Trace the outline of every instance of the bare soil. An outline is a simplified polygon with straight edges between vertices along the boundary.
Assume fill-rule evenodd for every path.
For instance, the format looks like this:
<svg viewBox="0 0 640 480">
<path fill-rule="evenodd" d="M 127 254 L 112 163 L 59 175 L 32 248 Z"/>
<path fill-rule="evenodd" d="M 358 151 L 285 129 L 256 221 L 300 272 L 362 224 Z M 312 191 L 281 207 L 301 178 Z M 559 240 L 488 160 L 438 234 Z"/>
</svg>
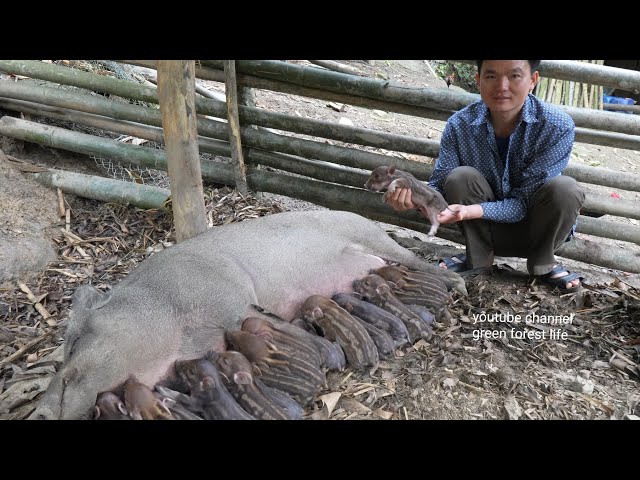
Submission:
<svg viewBox="0 0 640 480">
<path fill-rule="evenodd" d="M 455 297 L 451 306 L 452 320 L 436 325 L 434 340 L 396 350 L 395 358 L 383 361 L 375 371 L 329 373 L 329 385 L 307 411 L 306 419 L 619 419 L 640 414 L 640 276 L 573 261 L 562 263 L 586 276 L 585 287 L 578 293 L 562 294 L 527 277 L 521 260 L 498 258 L 493 273 L 467 278 L 468 297 Z M 174 242 L 170 218 L 163 212 L 111 206 L 64 195 L 71 212 L 70 232 L 83 239 L 111 236 L 112 242 L 75 243 L 59 231 L 66 226 L 56 215 L 57 196 L 4 169 L 16 191 L 3 189 L 9 199 L 0 226 L 4 230 L 32 231 L 56 246 L 57 259 L 33 279 L 24 282 L 52 317 L 47 322 L 13 281 L 0 288 L 0 418 L 26 418 L 52 375 L 60 366 L 60 349 L 72 294 L 77 286 L 90 281 L 99 288 L 110 288 L 146 257 Z M 328 102 L 258 90 L 256 98 L 259 108 L 337 122 L 343 117 L 362 127 L 438 140 L 445 122 L 347 106 L 339 112 L 327 106 Z M 243 199 L 227 188 L 208 192 L 207 209 L 211 226 L 284 210 L 322 208 L 302 201 L 274 195 Z M 347 62 L 368 75 L 416 86 L 446 87 L 444 80 L 434 77 L 423 60 L 400 61 L 377 61 L 373 67 L 360 61 Z M 576 143 L 572 160 L 635 173 L 640 165 L 640 152 Z M 431 260 L 461 247 L 441 239 L 428 239 L 423 234 L 383 224 L 402 244 Z M 72 154 L 22 146 L 11 154 L 44 165 L 65 161 L 65 168 L 80 170 L 93 167 L 78 163 Z M 639 192 L 614 192 L 626 200 L 640 200 Z M 638 245 L 611 241 L 612 248 L 638 249 Z M 586 189 L 610 196 L 611 189 L 587 185 Z M 221 84 L 205 82 L 205 87 L 223 92 Z M 410 156 L 417 161 L 433 162 L 429 157 Z M 537 321 L 524 323 L 526 316 Z M 551 315 L 557 323 L 546 322 Z"/>
</svg>

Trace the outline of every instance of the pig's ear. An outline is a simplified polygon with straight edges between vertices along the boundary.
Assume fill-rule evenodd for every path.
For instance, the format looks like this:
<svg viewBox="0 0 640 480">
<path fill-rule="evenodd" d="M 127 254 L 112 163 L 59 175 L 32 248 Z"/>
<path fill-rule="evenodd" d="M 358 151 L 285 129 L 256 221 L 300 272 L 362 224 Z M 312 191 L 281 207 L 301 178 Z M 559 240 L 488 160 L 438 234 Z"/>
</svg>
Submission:
<svg viewBox="0 0 640 480">
<path fill-rule="evenodd" d="M 200 381 L 199 387 L 203 390 L 211 390 L 215 388 L 219 388 L 218 382 L 212 377 L 210 376 L 206 376 Z"/>
<path fill-rule="evenodd" d="M 251 374 L 250 374 L 246 372 L 238 372 L 233 375 L 233 379 L 236 384 L 251 384 L 252 382 Z"/>
<path fill-rule="evenodd" d="M 403 288 L 406 284 L 407 283 L 402 280 L 398 281 L 400 282 L 395 282 L 388 280 L 387 279 L 386 284 L 392 289 L 399 289 Z"/>
<path fill-rule="evenodd" d="M 386 292 L 389 292 L 390 290 L 390 286 L 385 283 L 380 285 L 376 288 L 376 292 L 380 295 L 381 295 Z"/>
<path fill-rule="evenodd" d="M 314 320 L 321 318 L 322 316 L 323 318 L 323 313 L 322 309 L 318 306 L 317 306 L 312 310 L 311 315 Z"/>
<path fill-rule="evenodd" d="M 163 401 L 158 401 L 157 404 L 159 409 L 165 413 L 166 414 L 172 417 L 171 412 L 167 406 Z"/>
<path fill-rule="evenodd" d="M 210 362 L 215 365 L 216 362 L 219 355 L 218 354 L 215 350 L 211 349 L 205 353 L 204 358 Z"/>
<path fill-rule="evenodd" d="M 119 401 L 117 404 L 117 408 L 122 414 L 126 416 L 130 414 L 129 413 L 125 406 L 123 402 Z"/>
<path fill-rule="evenodd" d="M 93 418 L 94 420 L 98 420 L 99 419 L 101 415 L 101 411 L 99 407 L 98 406 L 94 406 L 94 413 Z"/>
<path fill-rule="evenodd" d="M 388 174 L 393 175 L 395 173 L 396 167 L 395 165 L 390 165 L 392 166 L 388 167 L 387 172 Z"/>
<path fill-rule="evenodd" d="M 143 420 L 142 416 L 141 415 L 138 411 L 133 411 L 128 415 L 134 420 Z"/>
</svg>

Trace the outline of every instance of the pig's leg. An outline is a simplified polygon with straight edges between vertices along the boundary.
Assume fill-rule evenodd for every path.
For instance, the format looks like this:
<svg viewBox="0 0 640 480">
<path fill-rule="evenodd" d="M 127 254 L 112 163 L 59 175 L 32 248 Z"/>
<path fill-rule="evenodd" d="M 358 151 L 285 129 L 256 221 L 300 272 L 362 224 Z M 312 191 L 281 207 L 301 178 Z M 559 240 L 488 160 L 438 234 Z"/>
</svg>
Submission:
<svg viewBox="0 0 640 480">
<path fill-rule="evenodd" d="M 437 231 L 440 224 L 439 223 L 437 219 L 438 212 L 435 209 L 431 208 L 427 208 L 428 216 L 428 218 L 431 224 L 431 227 L 428 233 L 428 236 L 434 236 Z"/>
<path fill-rule="evenodd" d="M 388 199 L 395 192 L 397 185 L 397 180 L 395 180 L 391 182 L 391 184 L 387 187 L 387 191 L 383 194 L 382 201 L 386 203 Z"/>
</svg>

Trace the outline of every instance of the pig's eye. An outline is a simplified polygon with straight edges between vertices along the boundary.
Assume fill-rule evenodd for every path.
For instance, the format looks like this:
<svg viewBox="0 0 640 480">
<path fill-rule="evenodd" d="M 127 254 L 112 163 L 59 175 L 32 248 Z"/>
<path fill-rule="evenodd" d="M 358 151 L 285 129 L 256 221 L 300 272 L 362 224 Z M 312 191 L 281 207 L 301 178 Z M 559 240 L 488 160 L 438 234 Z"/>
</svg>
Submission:
<svg viewBox="0 0 640 480">
<path fill-rule="evenodd" d="M 81 337 L 77 336 L 71 341 L 71 345 L 68 351 L 68 355 L 70 359 L 73 355 L 74 355 L 78 340 Z"/>
</svg>

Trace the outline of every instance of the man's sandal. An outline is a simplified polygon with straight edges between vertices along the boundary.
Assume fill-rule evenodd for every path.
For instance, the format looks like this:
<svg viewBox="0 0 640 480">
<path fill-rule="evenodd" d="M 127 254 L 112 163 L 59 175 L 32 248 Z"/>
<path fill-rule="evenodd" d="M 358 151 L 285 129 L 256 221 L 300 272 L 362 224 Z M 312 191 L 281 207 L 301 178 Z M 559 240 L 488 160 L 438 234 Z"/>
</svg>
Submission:
<svg viewBox="0 0 640 480">
<path fill-rule="evenodd" d="M 557 265 L 547 274 L 539 276 L 538 277 L 542 282 L 558 288 L 564 292 L 575 292 L 580 288 L 582 281 L 585 278 L 577 274 L 569 272 L 569 270 L 561 265 Z M 566 287 L 566 284 L 576 279 L 580 280 L 581 283 L 577 286 L 569 288 Z M 567 272 L 567 275 L 553 278 L 553 276 L 563 272 Z"/>
<path fill-rule="evenodd" d="M 438 266 L 440 266 L 440 263 L 444 263 L 447 269 L 447 270 L 458 273 L 463 272 L 469 270 L 466 261 L 466 254 L 461 253 L 449 258 L 443 259 L 438 260 Z"/>
</svg>

